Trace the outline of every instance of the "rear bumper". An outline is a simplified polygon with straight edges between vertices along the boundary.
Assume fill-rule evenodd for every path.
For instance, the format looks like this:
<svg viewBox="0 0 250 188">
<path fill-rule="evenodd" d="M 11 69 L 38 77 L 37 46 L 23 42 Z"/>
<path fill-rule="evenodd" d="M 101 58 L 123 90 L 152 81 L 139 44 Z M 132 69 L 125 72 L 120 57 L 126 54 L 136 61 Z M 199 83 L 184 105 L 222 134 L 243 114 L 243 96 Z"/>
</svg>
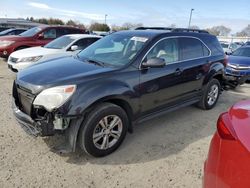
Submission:
<svg viewBox="0 0 250 188">
<path fill-rule="evenodd" d="M 16 105 L 13 98 L 12 105 L 12 107 L 13 113 L 16 119 L 23 129 L 24 131 L 30 135 L 37 137 L 37 136 L 41 135 L 42 131 L 42 130 L 34 120 L 29 116 L 20 110 Z"/>
</svg>

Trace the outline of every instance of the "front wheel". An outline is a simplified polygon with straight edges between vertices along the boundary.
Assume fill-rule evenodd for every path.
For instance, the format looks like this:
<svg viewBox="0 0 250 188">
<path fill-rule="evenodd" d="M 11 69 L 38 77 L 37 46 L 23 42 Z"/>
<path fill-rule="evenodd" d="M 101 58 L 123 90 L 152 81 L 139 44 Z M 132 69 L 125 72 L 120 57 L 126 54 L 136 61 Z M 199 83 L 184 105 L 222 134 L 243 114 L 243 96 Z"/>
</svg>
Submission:
<svg viewBox="0 0 250 188">
<path fill-rule="evenodd" d="M 220 82 L 216 79 L 212 79 L 207 85 L 204 92 L 202 97 L 198 104 L 199 107 L 206 110 L 212 109 L 216 104 L 219 98 L 220 93 L 221 89 L 221 87 Z"/>
<path fill-rule="evenodd" d="M 88 154 L 96 157 L 100 157 L 105 156 L 115 151 L 121 144 L 125 137 L 128 128 L 129 122 L 127 115 L 124 110 L 120 107 L 114 104 L 108 103 L 104 103 L 99 105 L 95 108 L 86 116 L 86 120 L 81 127 L 79 134 L 79 143 L 81 148 Z"/>
</svg>

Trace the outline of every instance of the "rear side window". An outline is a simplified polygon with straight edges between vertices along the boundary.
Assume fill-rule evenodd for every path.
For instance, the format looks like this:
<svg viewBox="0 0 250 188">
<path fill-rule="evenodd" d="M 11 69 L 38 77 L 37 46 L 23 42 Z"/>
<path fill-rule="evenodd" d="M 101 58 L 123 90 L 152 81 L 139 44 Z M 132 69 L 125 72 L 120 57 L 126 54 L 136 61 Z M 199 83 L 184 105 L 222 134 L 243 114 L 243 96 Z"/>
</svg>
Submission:
<svg viewBox="0 0 250 188">
<path fill-rule="evenodd" d="M 180 48 L 181 60 L 188 60 L 190 59 L 201 58 L 209 55 L 209 51 L 205 45 L 199 40 L 194 38 L 184 38 L 184 37 L 179 39 L 180 41 Z"/>
</svg>

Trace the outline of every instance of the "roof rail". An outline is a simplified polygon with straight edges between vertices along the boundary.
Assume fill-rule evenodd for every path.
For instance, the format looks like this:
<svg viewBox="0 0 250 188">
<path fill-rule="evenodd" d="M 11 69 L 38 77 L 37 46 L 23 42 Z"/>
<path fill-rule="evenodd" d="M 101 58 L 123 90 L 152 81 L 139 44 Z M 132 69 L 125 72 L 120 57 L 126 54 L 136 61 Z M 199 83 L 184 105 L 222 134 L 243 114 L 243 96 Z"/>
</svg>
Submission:
<svg viewBox="0 0 250 188">
<path fill-rule="evenodd" d="M 209 33 L 209 32 L 205 30 L 195 29 L 181 28 L 177 28 L 161 27 L 137 27 L 139 28 L 135 28 L 135 30 L 166 30 L 172 32 L 187 32 L 202 33 Z"/>
</svg>

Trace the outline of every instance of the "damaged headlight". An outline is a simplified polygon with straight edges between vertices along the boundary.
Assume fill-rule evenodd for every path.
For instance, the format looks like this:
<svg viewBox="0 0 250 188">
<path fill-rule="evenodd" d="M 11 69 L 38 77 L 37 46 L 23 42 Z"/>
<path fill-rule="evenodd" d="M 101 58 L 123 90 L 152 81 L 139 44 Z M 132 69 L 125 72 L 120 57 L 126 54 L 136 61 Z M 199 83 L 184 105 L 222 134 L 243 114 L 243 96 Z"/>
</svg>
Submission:
<svg viewBox="0 0 250 188">
<path fill-rule="evenodd" d="M 39 94 L 35 99 L 33 103 L 34 105 L 43 106 L 46 110 L 50 112 L 54 110 L 53 109 L 57 108 L 61 106 L 72 96 L 76 89 L 76 85 L 67 85 L 63 86 L 60 86 L 47 89 L 46 89 Z"/>
</svg>

